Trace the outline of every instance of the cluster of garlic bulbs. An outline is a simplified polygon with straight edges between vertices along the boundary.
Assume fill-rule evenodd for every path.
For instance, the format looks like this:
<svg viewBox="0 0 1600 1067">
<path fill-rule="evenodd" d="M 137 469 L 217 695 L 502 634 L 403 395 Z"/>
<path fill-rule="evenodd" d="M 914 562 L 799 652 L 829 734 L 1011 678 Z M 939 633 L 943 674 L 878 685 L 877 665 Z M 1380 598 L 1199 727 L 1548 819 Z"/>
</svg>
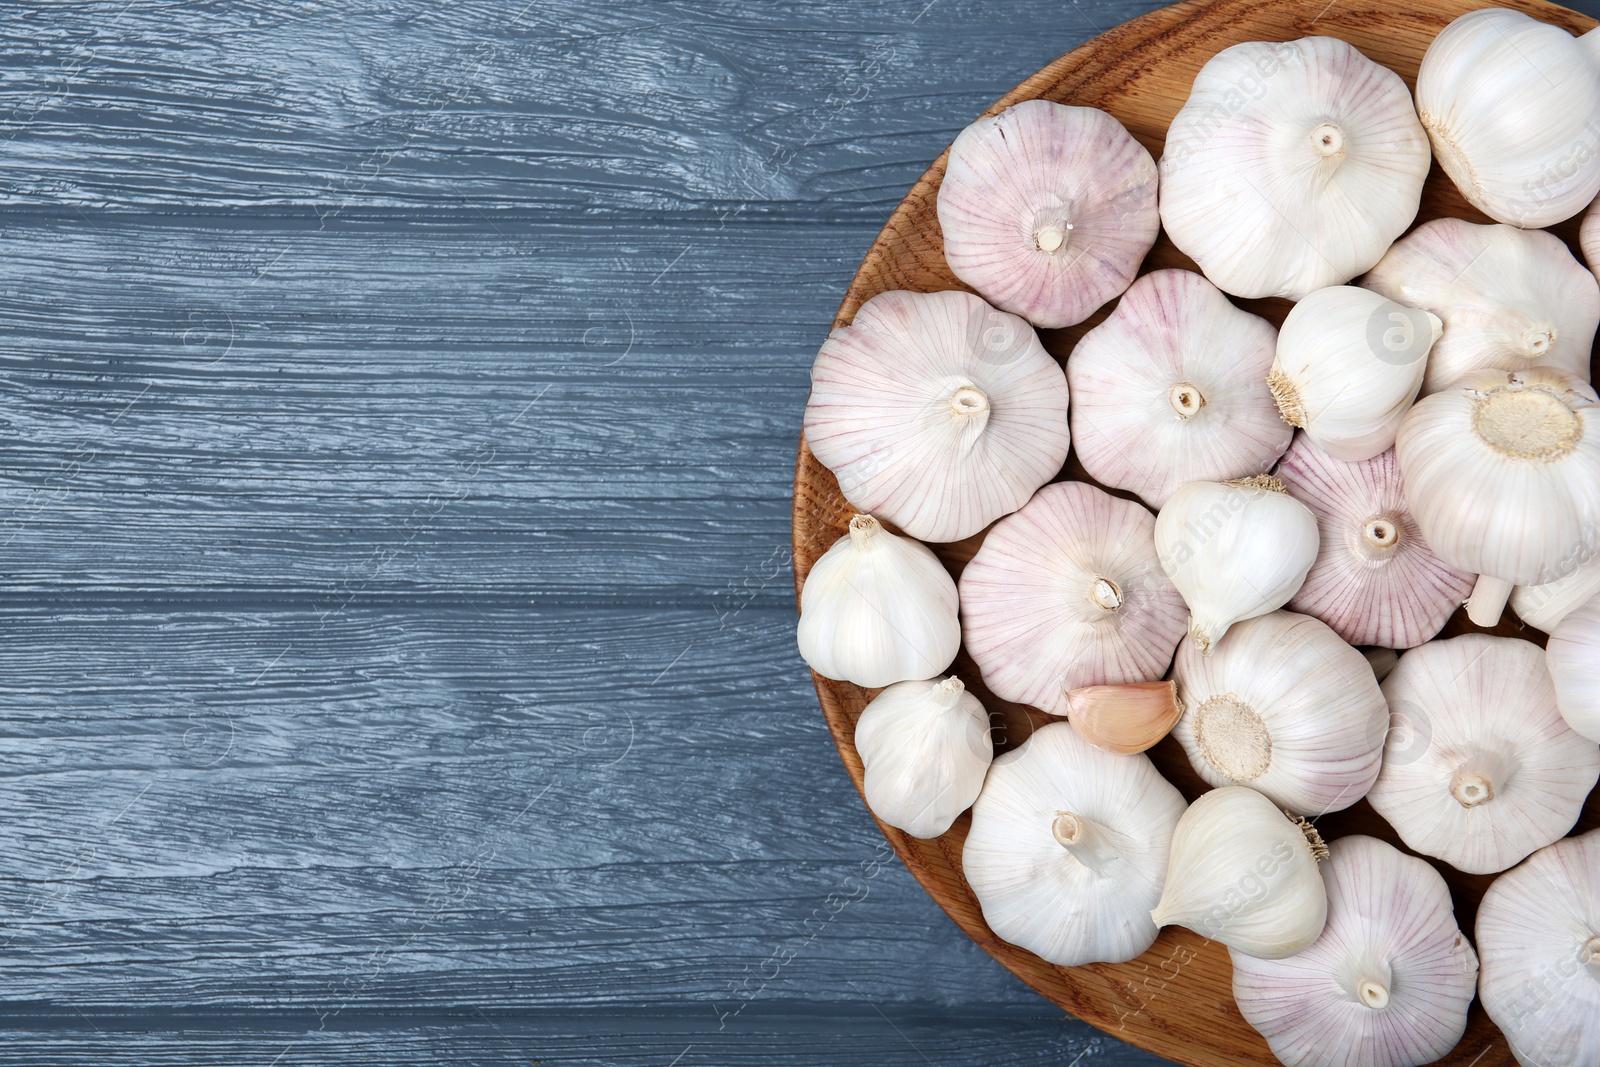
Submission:
<svg viewBox="0 0 1600 1067">
<path fill-rule="evenodd" d="M 920 839 L 966 830 L 962 870 L 995 934 L 1060 966 L 1132 960 L 1175 924 L 1228 946 L 1240 1012 L 1291 1067 L 1415 1067 L 1445 1055 L 1462 1036 L 1475 990 L 1523 1064 L 1596 1066 L 1600 1046 L 1600 832 L 1567 840 L 1600 776 L 1600 396 L 1588 382 L 1600 306 L 1600 154 L 1590 116 L 1600 112 L 1600 36 L 1576 37 L 1517 12 L 1487 8 L 1455 20 L 1428 49 L 1413 98 L 1401 78 L 1333 37 L 1234 45 L 1204 65 L 1156 160 L 1108 113 L 1032 100 L 976 122 L 955 140 L 936 205 L 947 263 L 969 292 L 880 293 L 826 340 L 814 366 L 805 441 L 858 513 L 810 569 L 801 592 L 800 652 L 819 675 L 875 690 L 854 725 L 867 804 L 885 826 Z M 1365 799 L 1414 854 L 1496 881 L 1477 918 L 1478 952 L 1458 927 L 1444 882 L 1430 864 L 1367 836 L 1324 842 L 1313 821 Z M 1432 159 L 1495 224 L 1415 219 Z M 1438 638 L 1458 609 L 1482 627 L 1498 623 L 1506 603 L 1549 644 L 1485 634 Z M 1161 228 L 1200 269 L 1138 273 Z M 1208 790 L 1184 799 L 1145 753 L 1185 758 Z M 1031 736 L 991 739 L 988 713 L 1009 702 L 1030 709 Z M 1059 363 L 1035 331 L 1079 324 L 1101 314 Z M 1590 205 L 1579 239 L 1587 266 L 1544 227 Z M 1293 299 L 1279 330 L 1229 298 Z M 1062 480 L 1070 447 L 1091 480 Z M 1519 76 L 1535 54 L 1543 77 Z"/>
</svg>

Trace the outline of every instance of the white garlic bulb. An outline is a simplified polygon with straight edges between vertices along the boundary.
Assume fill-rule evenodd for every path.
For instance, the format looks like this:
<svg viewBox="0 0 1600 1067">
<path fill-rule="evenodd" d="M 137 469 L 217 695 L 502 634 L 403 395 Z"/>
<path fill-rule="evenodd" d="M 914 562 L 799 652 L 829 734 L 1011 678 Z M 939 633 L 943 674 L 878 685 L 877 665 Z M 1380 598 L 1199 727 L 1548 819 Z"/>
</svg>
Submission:
<svg viewBox="0 0 1600 1067">
<path fill-rule="evenodd" d="M 1314 515 L 1285 491 L 1282 483 L 1265 475 L 1234 482 L 1194 482 L 1180 489 L 1160 512 L 1155 523 L 1155 545 L 1162 565 L 1190 608 L 1189 632 L 1202 654 L 1207 654 L 1233 623 L 1270 612 L 1286 604 L 1302 584 L 1318 553 L 1318 527 Z"/>
<path fill-rule="evenodd" d="M 1402 304 L 1432 312 L 1443 321 L 1443 332 L 1429 354 L 1423 392 L 1438 392 L 1468 372 L 1485 369 L 1519 370 L 1535 366 L 1554 366 L 1589 380 L 1590 350 L 1600 318 L 1600 286 L 1560 239 L 1547 232 L 1498 224 L 1480 225 L 1453 218 L 1442 218 L 1422 224 L 1391 247 L 1380 262 L 1358 283 Z"/>
<path fill-rule="evenodd" d="M 1281 959 L 1299 953 L 1316 940 L 1324 928 L 1328 901 L 1317 861 L 1326 856 L 1326 847 L 1310 824 L 1289 818 L 1261 793 L 1243 786 L 1228 786 L 1205 793 L 1189 807 L 1174 829 L 1166 882 L 1152 918 L 1157 925 L 1180 925 L 1247 955 L 1264 959 Z"/>
<path fill-rule="evenodd" d="M 855 726 L 854 743 L 864 767 L 863 793 L 870 809 L 880 820 L 920 839 L 943 835 L 977 797 L 994 754 L 987 716 L 982 706 L 956 676 L 943 679 L 903 681 L 887 687 L 866 706 Z"/>
<path fill-rule="evenodd" d="M 1152 538 L 1156 519 L 1137 503 L 1118 499 L 1084 482 L 1060 482 L 1045 487 L 1021 511 L 997 524 L 961 575 L 960 589 L 966 646 L 990 690 L 1003 699 L 1028 704 L 1055 714 L 1068 713 L 1067 692 L 1084 686 L 1156 681 L 1164 675 L 1187 622 L 1184 601 L 1162 570 Z"/>
<path fill-rule="evenodd" d="M 932 678 L 950 665 L 960 646 L 957 585 L 935 555 L 921 543 L 889 533 L 870 515 L 855 515 L 847 531 L 813 565 L 802 588 L 798 643 L 803 659 L 820 675 L 873 689 L 901 681 Z"/>
<path fill-rule="evenodd" d="M 1173 832 L 1186 805 L 1178 791 L 1163 779 L 1146 756 L 1108 754 L 1080 738 L 1068 723 L 1053 723 L 1037 729 L 1023 745 L 996 758 L 974 808 L 962 855 L 962 870 L 982 908 L 984 919 L 998 936 L 1060 966 L 1132 960 L 1150 947 L 1159 932 L 1149 913 L 1161 894 Z"/>
<path fill-rule="evenodd" d="M 1468 607 L 1469 618 L 1481 626 L 1492 626 L 1498 619 L 1514 584 L 1537 584 L 1559 578 L 1567 564 L 1593 550 L 1600 522 L 1600 399 L 1585 381 L 1550 367 L 1521 371 L 1478 371 L 1419 401 L 1406 416 L 1395 444 L 1410 508 L 1432 550 L 1449 565 L 1480 574 Z"/>
<path fill-rule="evenodd" d="M 1420 390 L 1429 350 L 1440 335 L 1441 320 L 1433 313 L 1403 306 L 1376 293 L 1353 286 L 1330 286 L 1307 295 L 1291 309 L 1281 328 L 1268 383 L 1285 423 L 1302 428 L 1313 443 L 1335 459 L 1352 462 L 1368 459 L 1391 447 L 1401 422 Z"/>
<path fill-rule="evenodd" d="M 1600 542 L 1558 565 L 1556 569 L 1561 576 L 1543 584 L 1517 586 L 1512 595 L 1510 603 L 1517 616 L 1525 623 L 1550 634 L 1569 613 L 1600 593 Z"/>
<path fill-rule="evenodd" d="M 937 197 L 937 213 L 944 240 L 944 255 L 954 274 L 996 305 L 1049 329 L 1076 324 L 1129 286 L 1158 232 L 1156 167 L 1150 155 L 1112 115 L 1097 109 L 1029 99 L 969 125 L 954 141 Z"/>
<path fill-rule="evenodd" d="M 1319 555 L 1299 590 L 1289 602 L 1289 609 L 1320 619 L 1348 643 L 1396 649 L 1413 647 L 1436 636 L 1473 587 L 1474 575 L 1448 566 L 1431 551 L 1406 503 L 1398 462 L 1393 449 L 1359 463 L 1343 463 L 1326 455 L 1301 434 L 1287 452 L 1275 472 L 1290 494 L 1316 514 L 1320 535 Z"/>
<path fill-rule="evenodd" d="M 1600 831 L 1592 831 L 1542 848 L 1524 864 L 1496 879 L 1486 892 L 1478 910 L 1475 930 L 1481 961 L 1479 993 L 1487 1014 L 1503 1033 L 1522 1067 L 1559 1067 L 1600 1063 Z"/>
<path fill-rule="evenodd" d="M 1207 62 L 1196 77 L 1189 98 L 1169 127 L 1160 164 L 1160 216 L 1171 239 L 1224 291 L 1243 297 L 1280 296 L 1298 300 L 1315 289 L 1343 283 L 1371 267 L 1415 218 L 1430 159 L 1427 140 L 1402 79 L 1335 37 L 1312 37 L 1284 43 L 1250 42 L 1227 47 Z"/>
<path fill-rule="evenodd" d="M 1546 651 L 1546 662 L 1555 690 L 1556 702 L 1565 721 L 1578 734 L 1592 741 L 1600 742 L 1600 598 L 1596 598 L 1568 614 L 1550 635 Z"/>
<path fill-rule="evenodd" d="M 1279 611 L 1236 623 L 1205 657 L 1188 638 L 1179 646 L 1172 672 L 1185 711 L 1172 731 L 1202 779 L 1212 786 L 1249 785 L 1282 807 L 1316 816 L 1351 806 L 1365 795 L 1378 775 L 1389 721 L 1389 709 L 1367 659 L 1321 622 L 1307 616 Z"/>
<path fill-rule="evenodd" d="M 875 513 L 920 540 L 944 542 L 968 537 L 1024 504 L 1034 491 L 1060 471 L 1069 450 L 1068 389 L 1064 374 L 1027 323 L 962 292 L 916 293 L 891 290 L 863 303 L 852 324 L 832 331 L 816 357 L 804 423 L 805 437 L 815 457 L 837 475 L 844 497 L 858 509 Z"/>
<path fill-rule="evenodd" d="M 1463 1036 L 1478 977 L 1478 958 L 1456 925 L 1448 885 L 1430 865 L 1370 836 L 1351 836 L 1332 842 L 1322 870 L 1328 898 L 1327 926 L 1314 944 L 1291 958 L 1271 962 L 1232 952 L 1234 995 L 1244 1019 L 1265 1037 L 1275 1056 L 1288 1067 L 1417 1067 L 1441 1059 Z"/>
<path fill-rule="evenodd" d="M 1542 650 L 1528 641 L 1478 634 L 1430 642 L 1405 653 L 1382 685 L 1395 726 L 1385 747 L 1383 767 L 1366 799 L 1413 851 L 1442 860 L 1464 872 L 1480 874 L 1499 872 L 1569 831 L 1600 774 L 1600 747 L 1573 732 L 1562 719 Z"/>
<path fill-rule="evenodd" d="M 1085 471 L 1102 484 L 1136 493 L 1153 508 L 1161 508 L 1178 488 L 1193 481 L 1236 479 L 1267 472 L 1288 445 L 1293 431 L 1280 417 L 1264 378 L 1273 361 L 1277 333 L 1268 321 L 1234 307 L 1214 285 L 1194 272 L 1166 269 L 1141 276 L 1123 296 L 1110 316 L 1080 339 L 1066 365 L 1072 397 L 1072 437 Z"/>
<path fill-rule="evenodd" d="M 1600 154 L 1592 118 L 1600 109 L 1600 72 L 1594 36 L 1575 38 L 1566 31 L 1517 11 L 1490 7 L 1457 17 L 1432 41 L 1422 60 L 1416 82 L 1416 106 L 1441 166 L 1469 202 L 1498 221 L 1527 229 L 1549 226 L 1579 213 L 1600 191 Z"/>
</svg>

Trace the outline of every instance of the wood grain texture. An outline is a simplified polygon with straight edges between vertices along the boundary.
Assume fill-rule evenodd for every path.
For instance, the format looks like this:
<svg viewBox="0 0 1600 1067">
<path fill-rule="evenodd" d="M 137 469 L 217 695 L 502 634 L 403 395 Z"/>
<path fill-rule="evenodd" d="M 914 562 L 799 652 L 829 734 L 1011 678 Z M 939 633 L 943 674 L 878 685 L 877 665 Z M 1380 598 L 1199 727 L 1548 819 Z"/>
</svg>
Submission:
<svg viewBox="0 0 1600 1067">
<path fill-rule="evenodd" d="M 1225 46 L 1248 40 L 1287 40 L 1315 34 L 1341 37 L 1412 84 L 1426 44 L 1454 17 L 1485 4 L 1472 0 L 1428 0 L 1400 9 L 1353 0 L 1271 0 L 1188 0 L 1116 27 L 1048 66 L 991 106 L 990 115 L 1017 101 L 1036 98 L 1106 109 L 1155 155 L 1200 66 Z M 879 824 L 911 871 L 962 928 L 1012 971 L 1066 1010 L 1138 1045 L 1194 1067 L 1277 1063 L 1265 1043 L 1245 1022 L 1233 1003 L 1227 949 L 1182 929 L 1168 928 L 1145 955 L 1127 964 L 1059 968 L 999 939 L 985 924 L 977 900 L 962 876 L 960 856 L 971 816 L 963 815 L 945 836 L 926 842 Z M 955 278 L 944 261 L 935 204 L 947 157 L 942 154 L 909 192 L 868 253 L 843 299 L 834 325 L 848 324 L 864 301 L 884 291 L 970 289 Z M 813 562 L 841 535 L 854 511 L 801 438 L 795 478 L 794 547 L 797 591 Z M 814 676 L 819 698 L 844 762 L 859 789 L 864 770 L 852 743 L 855 721 L 875 691 Z M 992 711 L 999 747 L 1014 747 L 1047 718 L 1035 709 L 995 699 L 963 650 L 953 669 Z M 1514 1061 L 1503 1039 L 1475 1002 L 1466 1034 L 1442 1065 L 1510 1067 Z M 1419 222 L 1446 215 L 1484 222 L 1435 166 L 1425 190 Z M 1364 803 L 1317 820 L 1326 838 L 1366 832 L 1400 844 L 1394 832 Z M 1477 902 L 1490 878 L 1461 875 L 1443 863 L 1434 863 L 1450 884 L 1460 925 L 1470 933 Z M 1192 799 L 1206 788 L 1170 737 L 1149 753 L 1163 772 Z M 1534 0 L 1504 3 L 1577 33 L 1594 27 L 1593 18 Z M 1104 318 L 1105 308 L 1078 327 L 1041 332 L 1047 348 L 1063 362 L 1078 338 Z M 1142 269 L 1195 266 L 1163 234 Z M 983 534 L 936 549 L 955 575 L 982 543 Z M 1239 302 L 1279 324 L 1290 305 L 1279 299 Z M 1600 797 L 1591 797 L 1577 831 L 1600 826 Z M 1495 632 L 1544 640 L 1508 615 Z M 1475 629 L 1460 611 L 1445 629 L 1446 636 Z M 1576 251 L 1576 219 L 1554 229 Z M 1089 480 L 1073 456 L 1061 476 Z"/>
</svg>

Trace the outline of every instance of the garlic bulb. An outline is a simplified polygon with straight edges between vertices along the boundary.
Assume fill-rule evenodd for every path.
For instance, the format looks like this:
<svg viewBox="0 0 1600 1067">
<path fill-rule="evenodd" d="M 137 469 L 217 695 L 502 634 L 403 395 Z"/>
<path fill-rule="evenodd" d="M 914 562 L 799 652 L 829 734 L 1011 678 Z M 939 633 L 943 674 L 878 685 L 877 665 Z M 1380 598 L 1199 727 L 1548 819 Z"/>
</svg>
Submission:
<svg viewBox="0 0 1600 1067">
<path fill-rule="evenodd" d="M 1463 1036 L 1478 977 L 1478 958 L 1456 924 L 1448 886 L 1431 866 L 1373 837 L 1351 836 L 1332 842 L 1322 870 L 1328 898 L 1327 926 L 1316 942 L 1293 958 L 1268 962 L 1233 952 L 1233 991 L 1242 1015 L 1267 1041 L 1278 1060 L 1289 1067 L 1416 1067 L 1441 1059 Z"/>
<path fill-rule="evenodd" d="M 1372 266 L 1415 217 L 1430 159 L 1427 140 L 1402 79 L 1335 37 L 1311 37 L 1285 43 L 1249 42 L 1223 49 L 1195 77 L 1190 96 L 1169 127 L 1160 166 L 1160 216 L 1169 236 L 1221 289 L 1237 296 L 1301 298 L 1315 289 L 1344 283 Z"/>
<path fill-rule="evenodd" d="M 1359 284 L 1400 303 L 1438 315 L 1444 330 L 1429 354 L 1423 392 L 1437 392 L 1471 371 L 1486 369 L 1519 370 L 1535 366 L 1553 366 L 1589 380 L 1590 350 L 1600 318 L 1600 286 L 1560 240 L 1547 232 L 1498 224 L 1478 225 L 1451 217 L 1424 223 L 1395 244 Z"/>
<path fill-rule="evenodd" d="M 1157 925 L 1181 925 L 1244 954 L 1263 959 L 1281 959 L 1300 952 L 1316 940 L 1324 928 L 1328 904 L 1325 889 L 1317 864 L 1328 853 L 1315 829 L 1280 812 L 1263 794 L 1243 786 L 1228 786 L 1205 793 L 1187 809 L 1174 831 L 1165 887 L 1151 917 Z"/>
<path fill-rule="evenodd" d="M 1063 373 L 1024 320 L 997 310 L 970 294 L 951 291 L 925 294 L 891 290 L 863 303 L 852 324 L 832 331 L 815 360 L 804 423 L 806 439 L 815 457 L 837 475 L 842 493 L 855 507 L 881 516 L 915 538 L 939 542 L 966 538 L 1025 503 L 1035 490 L 1059 472 L 1069 450 L 1068 387 Z"/>
<path fill-rule="evenodd" d="M 1417 108 L 1441 166 L 1469 202 L 1500 222 L 1524 228 L 1543 228 L 1576 215 L 1600 192 L 1600 158 L 1592 116 L 1600 111 L 1600 71 L 1593 34 L 1577 39 L 1564 30 L 1512 10 L 1488 8 L 1467 13 L 1451 22 L 1431 43 L 1422 60 L 1416 83 Z"/>
<path fill-rule="evenodd" d="M 956 276 L 997 305 L 1048 329 L 1076 324 L 1129 286 L 1158 232 L 1156 167 L 1150 155 L 1110 113 L 1031 99 L 969 125 L 954 141 L 936 201 L 946 260 Z"/>
<path fill-rule="evenodd" d="M 1183 713 L 1183 705 L 1177 697 L 1175 682 L 1169 681 L 1092 686 L 1071 690 L 1066 695 L 1069 720 L 1078 733 L 1091 743 L 1110 752 L 1132 754 L 1146 751 L 1167 735 Z"/>
<path fill-rule="evenodd" d="M 1234 307 L 1216 287 L 1196 273 L 1167 269 L 1141 276 L 1126 292 L 1111 315 L 1082 338 L 1067 361 L 1067 375 L 1073 398 L 1072 431 L 1080 462 L 1093 478 L 1105 485 L 1134 492 L 1153 508 L 1161 508 L 1178 488 L 1193 481 L 1241 478 L 1265 473 L 1288 446 L 1293 430 L 1282 421 L 1264 379 L 1274 357 L 1276 332 L 1268 321 Z"/>
<path fill-rule="evenodd" d="M 1441 319 L 1430 312 L 1408 308 L 1368 290 L 1350 286 L 1333 286 L 1309 294 L 1291 309 L 1279 333 L 1275 361 L 1267 380 L 1285 423 L 1302 428 L 1313 443 L 1335 459 L 1352 462 L 1368 459 L 1391 447 L 1400 424 L 1421 388 L 1429 350 L 1440 335 Z"/>
<path fill-rule="evenodd" d="M 1501 871 L 1566 833 L 1576 822 L 1585 799 L 1600 777 L 1600 747 L 1573 732 L 1561 718 L 1542 649 L 1526 641 L 1476 634 L 1430 642 L 1406 653 L 1382 686 L 1395 719 L 1406 727 L 1391 732 L 1381 772 L 1367 799 L 1413 851 L 1442 860 L 1467 873 L 1484 874 Z"/>
<path fill-rule="evenodd" d="M 1302 435 L 1296 439 L 1275 472 L 1290 494 L 1316 514 L 1320 535 L 1320 551 L 1305 581 L 1288 605 L 1290 609 L 1320 619 L 1349 644 L 1408 649 L 1436 636 L 1473 587 L 1474 575 L 1448 566 L 1432 552 L 1406 504 L 1398 461 L 1393 449 L 1360 463 L 1343 463 L 1322 453 Z"/>
<path fill-rule="evenodd" d="M 851 520 L 847 535 L 837 540 L 813 565 L 802 589 L 798 639 L 800 653 L 813 670 L 822 676 L 876 689 L 900 681 L 931 678 L 949 666 L 960 646 L 957 585 L 934 554 L 921 543 L 889 533 L 870 515 L 857 515 Z"/>
<path fill-rule="evenodd" d="M 1550 634 L 1569 613 L 1600 593 L 1600 544 L 1596 544 L 1572 559 L 1566 560 L 1556 569 L 1562 576 L 1544 584 L 1518 586 L 1512 594 L 1510 604 L 1517 615 L 1524 623 Z"/>
<path fill-rule="evenodd" d="M 1317 815 L 1351 806 L 1365 795 L 1379 772 L 1390 711 L 1367 660 L 1324 624 L 1307 616 L 1279 611 L 1236 623 L 1205 657 L 1190 638 L 1179 645 L 1172 672 L 1185 712 L 1172 731 L 1195 769 L 1210 786 L 1249 785 L 1283 808 Z"/>
<path fill-rule="evenodd" d="M 1309 510 L 1286 493 L 1280 481 L 1264 476 L 1232 482 L 1195 482 L 1180 489 L 1156 517 L 1155 544 L 1162 565 L 1190 608 L 1189 631 L 1201 653 L 1206 655 L 1232 624 L 1283 607 L 1300 587 L 1318 553 L 1317 521 Z"/>
<path fill-rule="evenodd" d="M 956 676 L 941 680 L 905 681 L 887 687 L 865 707 L 855 727 L 854 744 L 865 768 L 863 792 L 869 808 L 880 820 L 920 839 L 941 836 L 977 797 L 994 754 L 987 716 L 982 706 Z"/>
<path fill-rule="evenodd" d="M 1183 598 L 1162 571 L 1152 538 L 1155 519 L 1141 505 L 1115 498 L 1084 482 L 1061 482 L 1045 487 L 1022 510 L 995 526 L 962 574 L 960 586 L 966 647 L 991 691 L 1003 699 L 1028 704 L 1055 714 L 1067 713 L 1066 691 L 1086 686 L 1150 681 L 1163 677 L 1186 624 Z"/>
<path fill-rule="evenodd" d="M 1111 755 L 1081 740 L 1068 723 L 1053 723 L 1037 729 L 1023 745 L 996 758 L 974 808 L 962 856 L 962 870 L 982 908 L 984 919 L 998 936 L 1060 966 L 1131 960 L 1150 947 L 1158 932 L 1148 912 L 1160 897 L 1173 831 L 1186 805 L 1178 791 L 1163 779 L 1145 755 Z"/>
<path fill-rule="evenodd" d="M 1554 686 L 1557 705 L 1566 723 L 1578 734 L 1592 741 L 1600 741 L 1600 599 L 1594 599 L 1566 616 L 1550 635 L 1546 651 L 1546 663 Z"/>
<path fill-rule="evenodd" d="M 1519 1064 L 1529 1067 L 1600 1064 L 1600 831 L 1592 831 L 1542 848 L 1524 864 L 1493 881 L 1478 909 L 1475 933 L 1481 958 L 1479 993 L 1487 1014 L 1504 1034 Z"/>
<path fill-rule="evenodd" d="M 1594 548 L 1600 513 L 1600 399 L 1586 382 L 1551 367 L 1522 371 L 1479 371 L 1418 402 L 1406 416 L 1395 445 L 1410 507 L 1429 546 L 1448 564 L 1480 575 L 1467 609 L 1473 622 L 1488 627 L 1497 622 L 1513 584 L 1536 584 L 1560 577 L 1565 567 Z"/>
</svg>

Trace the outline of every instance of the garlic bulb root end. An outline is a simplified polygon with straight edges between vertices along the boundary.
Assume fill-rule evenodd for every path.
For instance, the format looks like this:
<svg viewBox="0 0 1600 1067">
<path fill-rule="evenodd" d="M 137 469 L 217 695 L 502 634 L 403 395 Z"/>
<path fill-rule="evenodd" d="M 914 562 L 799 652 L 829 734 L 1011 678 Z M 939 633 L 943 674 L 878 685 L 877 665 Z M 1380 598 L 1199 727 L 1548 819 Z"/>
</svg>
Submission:
<svg viewBox="0 0 1600 1067">
<path fill-rule="evenodd" d="M 1307 818 L 1295 816 L 1286 810 L 1284 813 L 1300 830 L 1306 839 L 1308 847 L 1314 859 L 1319 862 L 1326 860 L 1329 855 L 1329 847 L 1317 829 Z"/>
<path fill-rule="evenodd" d="M 1304 428 L 1306 415 L 1304 405 L 1298 390 L 1290 376 L 1275 366 L 1267 377 L 1267 384 L 1284 422 L 1298 428 Z"/>
<path fill-rule="evenodd" d="M 1487 445 L 1503 454 L 1517 458 L 1544 461 L 1552 460 L 1571 452 L 1583 436 L 1583 421 L 1556 391 L 1546 386 L 1524 387 L 1516 383 L 1491 390 L 1476 402 L 1473 419 L 1473 430 Z"/>
<path fill-rule="evenodd" d="M 1486 575 L 1480 575 L 1466 604 L 1468 617 L 1474 624 L 1486 628 L 1495 626 L 1499 621 L 1514 587 L 1513 583 Z"/>
</svg>

